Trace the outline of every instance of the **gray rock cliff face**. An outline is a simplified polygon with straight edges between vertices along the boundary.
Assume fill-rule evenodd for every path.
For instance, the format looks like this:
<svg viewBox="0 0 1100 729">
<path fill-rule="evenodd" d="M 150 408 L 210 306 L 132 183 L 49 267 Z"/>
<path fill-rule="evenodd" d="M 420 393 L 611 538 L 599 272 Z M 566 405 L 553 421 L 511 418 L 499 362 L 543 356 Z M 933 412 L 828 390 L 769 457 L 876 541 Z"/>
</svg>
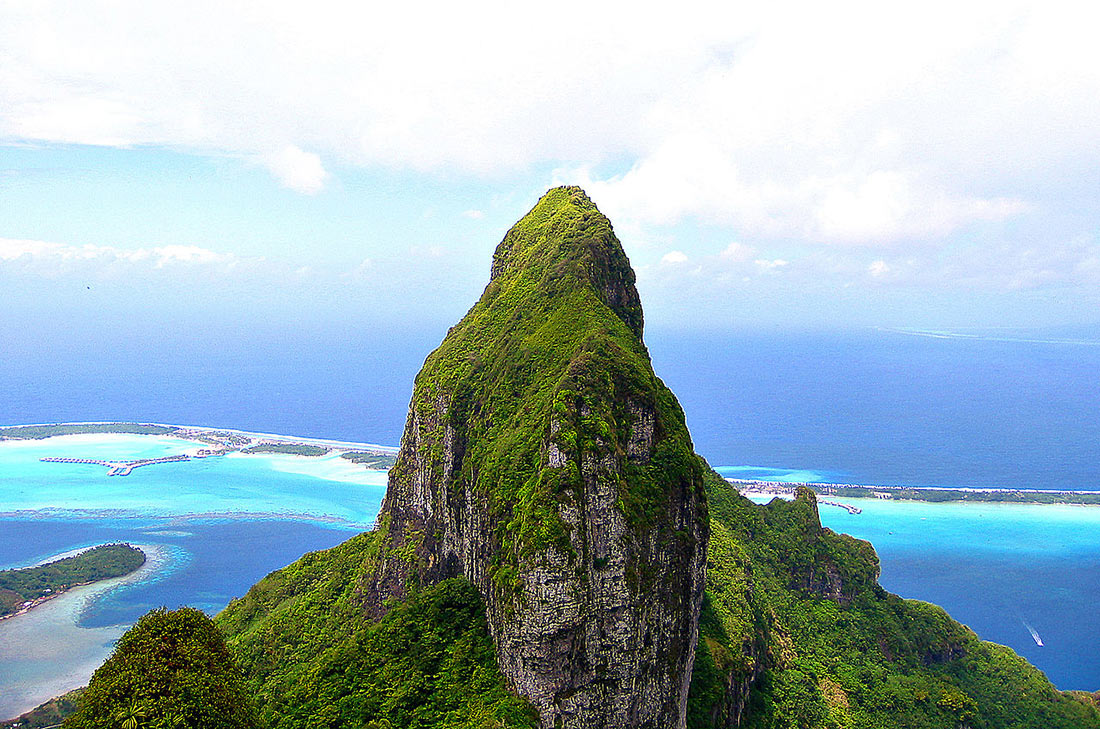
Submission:
<svg viewBox="0 0 1100 729">
<path fill-rule="evenodd" d="M 360 586 L 369 614 L 378 616 L 421 585 L 460 575 L 475 583 L 486 603 L 489 624 L 503 674 L 539 710 L 541 727 L 683 727 L 697 634 L 709 530 L 701 471 L 675 398 L 653 374 L 641 336 L 642 320 L 631 269 L 606 220 L 577 188 L 560 188 L 549 193 L 500 243 L 487 292 L 426 363 L 417 380 L 400 450 L 378 521 L 384 544 L 377 571 Z"/>
</svg>

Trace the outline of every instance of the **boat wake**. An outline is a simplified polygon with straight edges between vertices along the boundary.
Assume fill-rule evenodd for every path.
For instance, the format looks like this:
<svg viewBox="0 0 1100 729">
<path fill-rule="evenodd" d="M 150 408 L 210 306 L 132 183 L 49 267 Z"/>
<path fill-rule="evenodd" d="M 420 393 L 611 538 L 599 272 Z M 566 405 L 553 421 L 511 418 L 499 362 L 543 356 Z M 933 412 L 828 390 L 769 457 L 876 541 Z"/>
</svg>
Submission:
<svg viewBox="0 0 1100 729">
<path fill-rule="evenodd" d="M 1023 624 L 1029 632 L 1038 647 L 1044 647 L 1044 643 L 1038 633 L 1033 626 L 1030 625 L 1027 621 L 1022 619 Z"/>
</svg>

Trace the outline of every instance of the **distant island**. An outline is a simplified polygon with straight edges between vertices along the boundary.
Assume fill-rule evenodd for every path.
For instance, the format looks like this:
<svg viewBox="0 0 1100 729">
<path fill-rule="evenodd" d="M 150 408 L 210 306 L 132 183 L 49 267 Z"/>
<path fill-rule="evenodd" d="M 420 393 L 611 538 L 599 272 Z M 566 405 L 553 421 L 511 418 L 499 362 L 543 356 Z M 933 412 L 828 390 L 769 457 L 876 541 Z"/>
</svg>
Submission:
<svg viewBox="0 0 1100 729">
<path fill-rule="evenodd" d="M 829 496 L 853 498 L 870 498 L 934 502 L 953 502 L 1100 505 L 1100 491 L 1093 490 L 1073 491 L 1055 491 L 1036 489 L 1016 489 L 925 487 L 886 485 L 838 484 L 810 482 L 783 482 L 727 478 L 742 494 L 776 495 L 794 497 L 799 487 L 808 488 L 819 496 Z"/>
<path fill-rule="evenodd" d="M 77 461 L 102 465 L 108 468 L 108 475 L 127 475 L 136 467 L 224 455 L 235 451 L 245 454 L 284 454 L 311 457 L 319 457 L 336 451 L 345 459 L 373 470 L 388 470 L 394 463 L 396 448 L 378 445 L 358 444 L 300 437 L 253 433 L 235 430 L 134 422 L 97 422 L 93 423 L 62 423 L 6 426 L 0 427 L 0 441 L 13 440 L 39 440 L 63 435 L 116 434 L 168 436 L 192 441 L 209 446 L 175 456 L 135 461 Z M 74 458 L 50 457 L 41 460 L 55 462 L 74 462 Z"/>
<path fill-rule="evenodd" d="M 145 564 L 146 556 L 141 550 L 128 544 L 105 544 L 83 551 L 78 554 L 33 567 L 0 571 L 0 620 L 26 612 L 74 587 L 123 576 L 134 572 Z"/>
</svg>

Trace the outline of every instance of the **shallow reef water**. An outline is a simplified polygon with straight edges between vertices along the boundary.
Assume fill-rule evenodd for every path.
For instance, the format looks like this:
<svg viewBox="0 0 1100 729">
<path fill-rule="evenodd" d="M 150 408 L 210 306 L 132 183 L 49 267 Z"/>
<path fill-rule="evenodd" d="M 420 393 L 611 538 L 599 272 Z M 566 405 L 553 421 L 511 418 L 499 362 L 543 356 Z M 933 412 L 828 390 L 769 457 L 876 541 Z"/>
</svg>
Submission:
<svg viewBox="0 0 1100 729">
<path fill-rule="evenodd" d="M 102 465 L 41 462 L 42 457 L 128 460 L 169 455 L 197 446 L 193 442 L 155 436 L 87 435 L 0 443 L 0 569 L 28 566 L 72 550 L 100 543 L 122 541 L 142 546 L 150 557 L 148 564 L 133 575 L 72 590 L 25 614 L 0 622 L 0 718 L 10 718 L 61 692 L 82 685 L 113 648 L 113 642 L 146 611 L 156 607 L 190 605 L 214 614 L 269 572 L 290 563 L 306 552 L 331 547 L 372 525 L 385 489 L 385 473 L 367 470 L 332 455 L 315 458 L 273 454 L 211 458 L 143 467 L 124 477 L 110 476 Z"/>
</svg>

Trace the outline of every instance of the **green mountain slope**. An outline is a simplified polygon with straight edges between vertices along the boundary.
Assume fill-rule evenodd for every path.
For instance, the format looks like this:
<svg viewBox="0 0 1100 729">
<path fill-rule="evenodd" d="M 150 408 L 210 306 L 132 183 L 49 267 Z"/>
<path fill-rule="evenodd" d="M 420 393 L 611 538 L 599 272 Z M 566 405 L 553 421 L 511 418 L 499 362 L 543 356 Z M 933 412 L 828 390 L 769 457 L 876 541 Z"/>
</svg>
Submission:
<svg viewBox="0 0 1100 729">
<path fill-rule="evenodd" d="M 1041 673 L 1008 648 L 982 641 L 936 606 L 887 594 L 877 583 L 878 560 L 870 544 L 821 528 L 813 493 L 802 489 L 797 500 L 757 506 L 742 497 L 715 473 L 708 480 L 712 526 L 706 594 L 689 708 L 689 727 L 809 727 L 1039 729 L 1100 727 L 1100 715 L 1092 701 L 1057 691 Z"/>
<path fill-rule="evenodd" d="M 263 725 L 275 729 L 298 727 L 401 727 L 412 729 L 435 727 L 535 727 L 534 712 L 528 704 L 506 688 L 488 632 L 482 601 L 470 583 L 458 577 L 420 591 L 377 621 L 365 619 L 361 587 L 378 565 L 380 534 L 374 532 L 360 535 L 329 551 L 307 554 L 301 560 L 266 577 L 218 617 L 218 626 L 225 632 L 245 674 L 250 692 L 258 701 Z"/>
</svg>

